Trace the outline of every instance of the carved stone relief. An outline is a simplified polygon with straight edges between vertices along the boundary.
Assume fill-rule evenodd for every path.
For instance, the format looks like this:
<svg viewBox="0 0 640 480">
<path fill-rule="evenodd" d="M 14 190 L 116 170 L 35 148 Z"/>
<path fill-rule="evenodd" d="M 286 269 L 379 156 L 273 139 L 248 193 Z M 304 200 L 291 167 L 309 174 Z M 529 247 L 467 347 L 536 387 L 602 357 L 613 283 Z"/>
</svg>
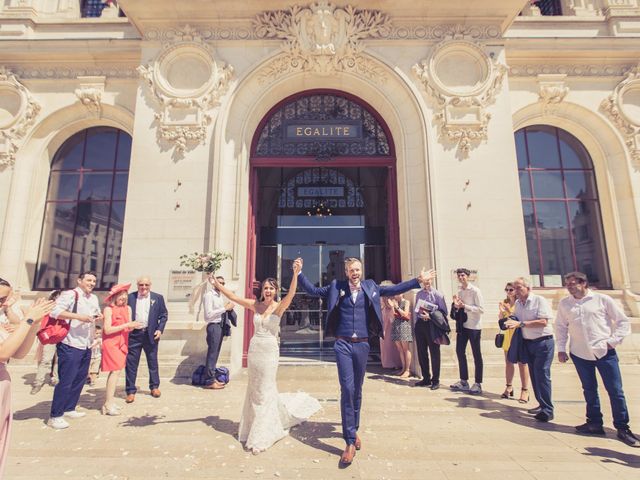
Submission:
<svg viewBox="0 0 640 480">
<path fill-rule="evenodd" d="M 176 36 L 175 42 L 165 44 L 156 59 L 150 65 L 137 67 L 139 72 L 162 110 L 154 116 L 159 123 L 158 136 L 173 144 L 177 152 L 182 153 L 190 143 L 204 142 L 206 135 L 206 127 L 213 121 L 209 110 L 220 104 L 220 99 L 228 89 L 233 71 L 232 67 L 216 61 L 209 46 L 202 39 L 193 28 L 186 26 Z"/>
<path fill-rule="evenodd" d="M 105 85 L 105 76 L 79 76 L 78 79 L 81 85 L 74 91 L 79 100 L 89 111 L 95 117 L 101 117 L 102 111 L 102 94 L 104 93 Z"/>
<path fill-rule="evenodd" d="M 475 143 L 487 138 L 487 127 L 491 116 L 485 109 L 495 101 L 495 97 L 501 87 L 507 68 L 486 54 L 478 44 L 465 40 L 443 41 L 435 47 L 429 58 L 414 66 L 413 70 L 434 102 L 437 110 L 435 117 L 440 126 L 442 134 L 458 145 L 459 153 L 464 157 L 468 156 L 471 146 Z"/>
<path fill-rule="evenodd" d="M 632 159 L 636 166 L 640 167 L 640 64 L 628 72 L 626 76 L 616 87 L 613 93 L 605 100 L 601 104 L 601 109 L 612 122 L 623 136 L 630 153 Z"/>
<path fill-rule="evenodd" d="M 352 6 L 338 7 L 326 1 L 318 1 L 305 8 L 294 6 L 286 10 L 264 12 L 255 18 L 254 25 L 257 37 L 281 39 L 283 54 L 276 57 L 259 72 L 259 79 L 263 83 L 293 71 L 305 71 L 326 75 L 342 71 L 354 71 L 373 80 L 383 81 L 384 75 L 382 68 L 371 58 L 362 54 L 365 47 L 362 40 L 368 38 L 379 38 L 391 28 L 390 17 L 379 11 L 356 8 Z"/>
<path fill-rule="evenodd" d="M 0 167 L 13 166 L 21 140 L 35 121 L 41 107 L 32 97 L 30 93 L 12 72 L 4 67 L 0 67 Z"/>
<path fill-rule="evenodd" d="M 551 113 L 554 107 L 562 101 L 569 91 L 565 81 L 567 76 L 566 74 L 539 74 L 537 79 L 539 90 L 539 99 L 543 105 L 543 109 L 545 113 Z"/>
</svg>

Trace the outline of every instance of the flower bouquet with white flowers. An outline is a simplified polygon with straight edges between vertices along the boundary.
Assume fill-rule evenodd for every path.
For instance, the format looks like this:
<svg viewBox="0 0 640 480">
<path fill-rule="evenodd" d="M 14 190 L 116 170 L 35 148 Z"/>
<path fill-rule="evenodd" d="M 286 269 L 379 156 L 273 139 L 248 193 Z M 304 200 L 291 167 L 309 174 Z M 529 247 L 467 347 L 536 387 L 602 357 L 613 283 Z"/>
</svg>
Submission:
<svg viewBox="0 0 640 480">
<path fill-rule="evenodd" d="M 231 259 L 232 257 L 229 253 L 215 251 L 213 252 L 209 252 L 201 253 L 195 252 L 192 254 L 187 254 L 180 256 L 180 265 L 186 267 L 190 268 L 196 271 L 208 273 L 209 274 L 214 273 L 220 269 L 222 262 L 226 259 Z"/>
</svg>

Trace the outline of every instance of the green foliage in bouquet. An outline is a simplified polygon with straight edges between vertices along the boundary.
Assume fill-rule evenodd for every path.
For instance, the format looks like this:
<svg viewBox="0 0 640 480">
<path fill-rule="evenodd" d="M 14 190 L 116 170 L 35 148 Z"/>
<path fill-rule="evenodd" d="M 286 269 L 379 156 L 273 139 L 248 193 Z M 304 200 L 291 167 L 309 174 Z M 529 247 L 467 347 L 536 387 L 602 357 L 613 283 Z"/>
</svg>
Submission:
<svg viewBox="0 0 640 480">
<path fill-rule="evenodd" d="M 229 253 L 215 251 L 213 252 L 209 252 L 201 253 L 195 252 L 192 254 L 184 255 L 180 256 L 180 265 L 200 272 L 213 273 L 219 270 L 223 261 L 232 257 Z"/>
</svg>

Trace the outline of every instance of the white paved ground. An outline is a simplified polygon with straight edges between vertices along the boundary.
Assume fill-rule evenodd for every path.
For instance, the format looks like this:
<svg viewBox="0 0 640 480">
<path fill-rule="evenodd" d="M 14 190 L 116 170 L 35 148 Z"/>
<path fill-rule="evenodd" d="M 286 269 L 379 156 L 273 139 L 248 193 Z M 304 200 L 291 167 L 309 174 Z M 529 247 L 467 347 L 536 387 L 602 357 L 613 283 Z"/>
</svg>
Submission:
<svg viewBox="0 0 640 480">
<path fill-rule="evenodd" d="M 57 432 L 45 426 L 53 388 L 45 387 L 36 397 L 28 394 L 33 374 L 26 365 L 10 366 L 13 378 L 13 432 L 6 474 L 7 479 L 254 479 L 466 479 L 532 479 L 619 480 L 640 478 L 640 450 L 629 447 L 615 439 L 607 397 L 603 399 L 607 430 L 607 438 L 574 435 L 573 426 L 583 422 L 584 404 L 573 366 L 553 364 L 553 380 L 556 417 L 552 424 L 539 424 L 523 411 L 533 404 L 524 405 L 498 398 L 504 384 L 499 366 L 488 367 L 484 396 L 476 397 L 450 392 L 447 387 L 434 392 L 421 388 L 410 388 L 408 383 L 372 367 L 366 378 L 361 431 L 363 446 L 351 468 L 337 469 L 343 445 L 340 430 L 338 381 L 335 366 L 281 366 L 279 372 L 280 392 L 304 390 L 320 399 L 324 409 L 309 422 L 292 430 L 291 435 L 257 457 L 245 452 L 235 438 L 246 385 L 246 372 L 235 379 L 224 391 L 207 391 L 163 377 L 161 399 L 153 399 L 144 389 L 133 404 L 125 406 L 121 417 L 107 417 L 99 414 L 105 379 L 100 377 L 97 387 L 85 387 L 79 406 L 89 415 L 72 422 L 72 428 Z M 640 432 L 640 365 L 623 366 L 625 388 L 633 425 Z M 454 380 L 454 368 L 445 368 L 446 385 Z"/>
</svg>

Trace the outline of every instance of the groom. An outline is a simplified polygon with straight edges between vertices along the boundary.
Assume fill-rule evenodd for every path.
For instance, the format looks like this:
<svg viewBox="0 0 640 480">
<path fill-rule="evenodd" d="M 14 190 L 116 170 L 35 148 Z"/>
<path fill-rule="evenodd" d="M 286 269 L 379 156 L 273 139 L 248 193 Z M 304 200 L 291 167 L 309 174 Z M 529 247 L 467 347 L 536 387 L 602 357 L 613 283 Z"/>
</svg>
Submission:
<svg viewBox="0 0 640 480">
<path fill-rule="evenodd" d="M 346 258 L 345 263 L 345 273 L 348 280 L 341 281 L 333 280 L 328 286 L 316 287 L 300 272 L 298 279 L 300 286 L 311 296 L 327 299 L 327 315 L 325 336 L 335 336 L 336 340 L 334 346 L 341 389 L 341 409 L 343 437 L 347 445 L 340 460 L 344 466 L 351 464 L 357 450 L 361 449 L 361 442 L 358 433 L 362 396 L 362 388 L 370 346 L 368 337 L 383 336 L 383 324 L 380 301 L 380 296 L 394 296 L 420 287 L 420 283 L 436 276 L 434 271 L 422 272 L 418 278 L 392 286 L 379 286 L 372 280 L 363 280 L 362 262 L 356 258 Z M 302 266 L 303 260 L 299 258 L 294 261 Z"/>
</svg>

